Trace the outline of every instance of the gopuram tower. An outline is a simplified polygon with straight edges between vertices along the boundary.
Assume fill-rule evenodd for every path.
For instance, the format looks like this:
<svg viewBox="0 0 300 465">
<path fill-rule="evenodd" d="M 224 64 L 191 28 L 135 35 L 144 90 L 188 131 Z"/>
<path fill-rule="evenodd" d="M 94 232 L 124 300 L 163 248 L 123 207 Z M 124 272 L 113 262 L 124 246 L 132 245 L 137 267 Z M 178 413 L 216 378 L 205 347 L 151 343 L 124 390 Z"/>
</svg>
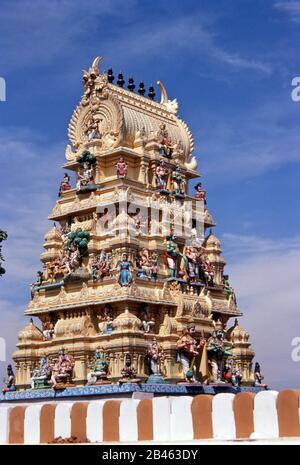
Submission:
<svg viewBox="0 0 300 465">
<path fill-rule="evenodd" d="M 42 268 L 31 288 L 32 298 L 25 312 L 31 321 L 19 334 L 18 349 L 13 355 L 16 367 L 16 385 L 18 389 L 30 389 L 32 372 L 38 369 L 41 358 L 46 356 L 51 362 L 63 350 L 72 355 L 74 361 L 72 381 L 76 387 L 87 384 L 91 361 L 98 348 L 106 352 L 109 367 L 107 379 L 113 383 L 119 380 L 129 353 L 139 381 L 146 382 L 150 377 L 149 348 L 155 340 L 163 354 L 160 358 L 160 374 L 164 382 L 226 382 L 225 362 L 221 367 L 213 349 L 219 345 L 232 372 L 239 373 L 243 386 L 253 384 L 252 360 L 254 355 L 248 342 L 249 334 L 239 326 L 237 319 L 241 314 L 224 268 L 226 263 L 222 256 L 220 242 L 212 232 L 215 222 L 207 207 L 206 192 L 198 180 L 197 161 L 193 155 L 193 137 L 186 124 L 177 116 L 178 100 L 169 100 L 164 86 L 158 81 L 161 97 L 160 102 L 155 101 L 155 92 L 152 86 L 147 93 L 143 82 L 136 89 L 132 77 L 126 87 L 122 74 L 115 78 L 111 70 L 101 73 L 99 67 L 101 60 L 98 56 L 83 77 L 83 95 L 71 118 L 68 131 L 70 142 L 66 149 L 65 173 L 60 186 L 59 197 L 49 217 L 54 224 L 45 236 L 44 251 L 41 255 Z M 184 347 L 190 339 L 200 341 L 190 359 Z M 187 371 L 179 355 L 185 351 L 191 375 Z M 229 318 L 234 318 L 235 322 L 228 330 Z M 40 324 L 33 324 L 33 317 L 40 319 Z"/>
</svg>

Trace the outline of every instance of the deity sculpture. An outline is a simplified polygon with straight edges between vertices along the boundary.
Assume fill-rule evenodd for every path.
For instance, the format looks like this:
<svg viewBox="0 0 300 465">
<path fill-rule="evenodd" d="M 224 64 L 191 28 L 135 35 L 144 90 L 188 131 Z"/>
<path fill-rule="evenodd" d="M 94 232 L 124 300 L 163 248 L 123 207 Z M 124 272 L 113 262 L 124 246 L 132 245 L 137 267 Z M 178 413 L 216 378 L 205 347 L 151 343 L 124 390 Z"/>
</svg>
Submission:
<svg viewBox="0 0 300 465">
<path fill-rule="evenodd" d="M 138 317 L 141 321 L 141 329 L 146 333 L 151 333 L 153 330 L 154 325 L 155 327 L 155 323 L 151 317 L 150 319 L 149 312 L 147 306 L 143 305 L 140 309 Z"/>
<path fill-rule="evenodd" d="M 51 386 L 50 380 L 51 376 L 51 372 L 48 360 L 48 358 L 45 354 L 44 356 L 42 356 L 39 362 L 39 368 L 37 369 L 32 370 L 31 375 L 31 388 L 34 389 L 39 389 L 50 388 Z"/>
<path fill-rule="evenodd" d="M 224 332 L 220 324 L 217 324 L 214 332 L 212 336 L 208 339 L 207 346 L 207 352 L 209 360 L 212 370 L 212 381 L 215 383 L 223 383 L 223 368 L 224 362 L 227 357 L 232 357 L 232 353 L 230 349 L 234 346 L 232 344 L 225 344 L 224 337 Z"/>
<path fill-rule="evenodd" d="M 199 353 L 198 349 L 205 345 L 205 339 L 201 337 L 199 344 L 193 336 L 195 332 L 195 326 L 193 323 L 189 323 L 183 335 L 177 342 L 177 361 L 181 363 L 183 371 L 185 382 L 196 382 L 195 373 L 196 370 L 195 365 L 195 360 Z"/>
<path fill-rule="evenodd" d="M 82 154 L 77 157 L 76 161 L 80 164 L 80 168 L 77 174 L 77 191 L 79 192 L 93 189 L 96 187 L 94 183 L 94 167 L 96 163 L 96 159 L 89 151 L 85 150 Z"/>
<path fill-rule="evenodd" d="M 165 255 L 166 263 L 168 270 L 168 274 L 170 278 L 176 278 L 177 270 L 177 260 L 179 255 L 181 255 L 179 251 L 178 246 L 175 241 L 177 237 L 173 234 L 169 235 L 171 236 L 167 236 L 166 251 Z"/>
<path fill-rule="evenodd" d="M 215 270 L 214 266 L 213 266 L 207 256 L 205 256 L 203 257 L 202 266 L 203 270 L 206 284 L 208 286 L 214 286 L 214 282 Z"/>
<path fill-rule="evenodd" d="M 88 142 L 90 142 L 93 140 L 98 139 L 98 140 L 102 138 L 102 135 L 99 127 L 102 120 L 101 118 L 95 115 L 93 115 L 91 119 L 89 121 L 86 127 L 85 133 L 87 134 L 88 138 Z"/>
<path fill-rule="evenodd" d="M 98 257 L 94 256 L 91 262 L 91 272 L 93 281 L 95 282 L 102 279 L 103 277 L 108 276 L 110 275 L 111 271 L 111 255 L 109 254 L 103 249 Z"/>
<path fill-rule="evenodd" d="M 259 387 L 261 387 L 267 389 L 267 384 L 262 383 L 264 377 L 261 372 L 260 364 L 257 362 L 255 363 L 254 374 L 254 386 Z"/>
<path fill-rule="evenodd" d="M 117 268 L 119 273 L 118 276 L 118 281 L 121 287 L 122 286 L 130 286 L 132 282 L 132 262 L 128 260 L 128 256 L 125 252 L 122 256 L 122 260 L 118 263 Z"/>
<path fill-rule="evenodd" d="M 234 304 L 238 303 L 236 301 L 236 295 L 234 290 L 230 285 L 229 280 L 229 276 L 227 275 L 223 275 L 223 286 L 224 292 L 225 292 L 228 299 L 228 300 L 232 300 L 234 303 Z"/>
<path fill-rule="evenodd" d="M 173 192 L 172 190 L 173 195 L 181 197 L 184 196 L 184 192 L 185 178 L 181 171 L 180 167 L 176 166 L 175 170 L 173 171 L 171 176 L 173 187 Z"/>
<path fill-rule="evenodd" d="M 135 213 L 130 213 L 129 215 L 133 222 L 134 227 L 132 229 L 133 235 L 138 236 L 139 236 L 146 233 L 147 231 L 148 219 L 144 217 L 141 213 L 141 212 L 140 208 L 137 208 Z"/>
<path fill-rule="evenodd" d="M 202 187 L 202 183 L 200 182 L 196 184 L 195 187 L 196 192 L 195 193 L 195 199 L 199 201 L 203 201 L 205 206 L 206 204 L 206 192 Z"/>
<path fill-rule="evenodd" d="M 160 128 L 157 134 L 157 137 L 159 145 L 159 151 L 160 155 L 162 155 L 168 158 L 172 158 L 172 155 L 174 147 L 172 143 L 171 139 L 164 123 L 161 123 L 159 127 Z"/>
<path fill-rule="evenodd" d="M 126 353 L 125 356 L 124 367 L 121 372 L 122 377 L 119 381 L 120 384 L 125 383 L 137 383 L 141 381 L 139 378 L 136 378 L 137 371 L 136 370 L 132 363 L 132 357 L 130 353 Z"/>
<path fill-rule="evenodd" d="M 128 165 L 125 161 L 123 157 L 120 157 L 120 158 L 116 165 L 116 170 L 118 179 L 122 179 L 126 178 L 128 169 Z"/>
<path fill-rule="evenodd" d="M 149 366 L 150 376 L 147 382 L 149 384 L 153 384 L 159 382 L 157 381 L 163 382 L 163 380 L 161 374 L 161 365 L 164 359 L 164 353 L 163 349 L 158 343 L 155 337 L 154 337 L 152 342 L 149 346 L 146 354 L 149 361 Z M 155 377 L 158 380 L 154 381 Z"/>
<path fill-rule="evenodd" d="M 101 347 L 96 350 L 95 355 L 89 367 L 91 370 L 87 376 L 87 385 L 102 384 L 106 384 L 110 383 L 107 378 L 109 368 L 108 364 L 105 350 Z"/>
<path fill-rule="evenodd" d="M 14 371 L 13 373 L 12 365 L 8 365 L 7 368 L 7 377 L 5 381 L 6 387 L 2 389 L 3 394 L 4 393 L 7 392 L 16 391 L 15 378 Z"/>
<path fill-rule="evenodd" d="M 167 191 L 167 177 L 168 171 L 165 167 L 164 161 L 161 161 L 158 166 L 157 166 L 155 171 L 156 177 L 156 188 L 162 191 Z"/>
<path fill-rule="evenodd" d="M 69 275 L 74 271 L 80 266 L 82 262 L 82 258 L 87 255 L 88 251 L 88 243 L 90 239 L 90 234 L 78 227 L 75 232 L 68 232 L 64 241 L 63 252 L 60 261 L 59 268 L 62 270 L 64 267 Z"/>
<path fill-rule="evenodd" d="M 58 357 L 50 367 L 51 371 L 51 381 L 53 389 L 63 389 L 69 385 L 70 386 L 72 379 L 74 363 L 73 359 L 63 348 L 59 353 Z"/>
<path fill-rule="evenodd" d="M 158 267 L 157 258 L 157 254 L 154 253 L 150 255 L 150 253 L 148 249 L 144 248 L 138 252 L 137 262 L 137 266 L 138 270 L 137 273 L 137 277 L 141 278 L 145 278 L 149 280 L 153 279 L 156 280 L 157 278 Z"/>
<path fill-rule="evenodd" d="M 113 329 L 113 324 L 112 324 L 115 314 L 114 310 L 112 308 L 109 304 L 106 304 L 103 311 L 102 310 L 101 314 L 97 316 L 99 321 L 98 326 L 101 335 L 108 335 L 112 333 Z"/>
<path fill-rule="evenodd" d="M 242 379 L 242 375 L 240 371 L 237 367 L 234 366 L 234 363 L 233 358 L 228 358 L 225 363 L 224 375 L 224 379 L 229 383 L 231 383 L 233 387 L 238 387 L 241 385 Z"/>
<path fill-rule="evenodd" d="M 54 334 L 54 323 L 48 320 L 44 322 L 43 325 L 42 333 L 43 333 L 44 340 L 50 340 L 53 338 Z"/>
<path fill-rule="evenodd" d="M 59 197 L 61 197 L 62 193 L 71 189 L 72 188 L 70 182 L 70 177 L 68 173 L 64 173 L 63 179 L 60 184 L 59 193 Z"/>
</svg>

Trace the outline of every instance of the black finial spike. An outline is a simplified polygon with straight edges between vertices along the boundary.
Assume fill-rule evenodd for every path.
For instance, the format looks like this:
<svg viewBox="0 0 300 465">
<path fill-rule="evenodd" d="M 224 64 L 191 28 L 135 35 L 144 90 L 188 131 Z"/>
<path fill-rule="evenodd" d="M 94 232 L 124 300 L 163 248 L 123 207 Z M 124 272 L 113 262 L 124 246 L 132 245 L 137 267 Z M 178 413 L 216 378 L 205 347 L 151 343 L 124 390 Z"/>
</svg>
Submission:
<svg viewBox="0 0 300 465">
<path fill-rule="evenodd" d="M 121 74 L 120 72 L 118 75 L 117 85 L 121 87 L 123 87 L 125 82 L 123 76 L 122 72 Z"/>
<path fill-rule="evenodd" d="M 144 82 L 140 82 L 138 92 L 140 95 L 144 96 L 144 95 L 146 91 L 145 87 Z"/>
<path fill-rule="evenodd" d="M 115 78 L 113 74 L 113 72 L 112 68 L 110 68 L 107 73 L 108 81 L 109 83 L 113 83 L 113 82 Z"/>
<path fill-rule="evenodd" d="M 148 97 L 153 100 L 154 100 L 156 93 L 155 95 L 154 87 L 152 86 L 149 87 Z"/>
<path fill-rule="evenodd" d="M 135 88 L 134 80 L 131 76 L 128 81 L 128 86 L 127 86 L 129 90 L 133 92 Z"/>
</svg>

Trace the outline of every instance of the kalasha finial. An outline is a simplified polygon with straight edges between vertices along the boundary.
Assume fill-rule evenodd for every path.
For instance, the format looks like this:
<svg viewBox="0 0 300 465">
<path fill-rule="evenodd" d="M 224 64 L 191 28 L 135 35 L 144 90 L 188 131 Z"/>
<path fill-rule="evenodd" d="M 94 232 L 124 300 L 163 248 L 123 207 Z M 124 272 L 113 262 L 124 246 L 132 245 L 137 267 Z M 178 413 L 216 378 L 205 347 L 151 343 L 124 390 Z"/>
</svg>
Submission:
<svg viewBox="0 0 300 465">
<path fill-rule="evenodd" d="M 115 78 L 113 74 L 113 72 L 112 68 L 110 68 L 107 73 L 108 81 L 109 83 L 113 83 L 113 82 Z"/>
<path fill-rule="evenodd" d="M 156 93 L 155 95 L 154 87 L 152 86 L 149 87 L 148 97 L 153 100 L 154 100 Z"/>
<path fill-rule="evenodd" d="M 122 72 L 121 74 L 120 72 L 118 75 L 117 85 L 123 88 L 125 82 L 123 76 Z"/>
<path fill-rule="evenodd" d="M 128 86 L 127 86 L 129 90 L 133 92 L 135 88 L 134 80 L 131 76 L 128 81 Z"/>
<path fill-rule="evenodd" d="M 146 91 L 145 87 L 144 82 L 140 82 L 138 92 L 140 95 L 144 96 L 144 95 Z"/>
</svg>

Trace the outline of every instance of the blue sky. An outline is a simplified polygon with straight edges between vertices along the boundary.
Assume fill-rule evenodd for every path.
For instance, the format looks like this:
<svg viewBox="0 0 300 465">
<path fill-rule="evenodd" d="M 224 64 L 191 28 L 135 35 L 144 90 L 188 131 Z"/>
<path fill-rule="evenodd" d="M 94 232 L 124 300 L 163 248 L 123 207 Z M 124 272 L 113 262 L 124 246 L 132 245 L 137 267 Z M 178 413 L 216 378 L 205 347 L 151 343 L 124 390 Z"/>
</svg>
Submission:
<svg viewBox="0 0 300 465">
<path fill-rule="evenodd" d="M 197 155 L 203 183 L 208 191 L 208 205 L 218 224 L 215 232 L 221 240 L 232 283 L 237 292 L 239 304 L 245 315 L 240 322 L 251 334 L 252 344 L 270 385 L 277 388 L 300 386 L 300 364 L 291 361 L 291 339 L 300 335 L 299 298 L 299 272 L 300 104 L 291 100 L 291 79 L 300 75 L 299 43 L 300 39 L 300 1 L 250 0 L 180 1 L 147 1 L 91 0 L 87 3 L 76 1 L 12 1 L 0 0 L 0 75 L 7 80 L 7 102 L 0 102 L 0 146 L 2 190 L 0 200 L 1 228 L 8 230 L 9 238 L 3 248 L 8 273 L 0 281 L 0 309 L 2 317 L 0 336 L 7 338 L 8 354 L 14 350 L 17 332 L 27 322 L 23 315 L 29 297 L 28 284 L 34 280 L 45 234 L 50 226 L 47 217 L 56 199 L 67 140 L 67 126 L 73 110 L 82 95 L 81 69 L 89 66 L 96 55 L 103 55 L 103 69 L 113 68 L 116 74 L 122 70 L 126 79 L 132 75 L 138 83 L 142 79 L 148 87 L 160 79 L 166 87 L 170 98 L 177 98 L 180 106 L 180 115 L 189 125 L 195 137 Z"/>
</svg>

